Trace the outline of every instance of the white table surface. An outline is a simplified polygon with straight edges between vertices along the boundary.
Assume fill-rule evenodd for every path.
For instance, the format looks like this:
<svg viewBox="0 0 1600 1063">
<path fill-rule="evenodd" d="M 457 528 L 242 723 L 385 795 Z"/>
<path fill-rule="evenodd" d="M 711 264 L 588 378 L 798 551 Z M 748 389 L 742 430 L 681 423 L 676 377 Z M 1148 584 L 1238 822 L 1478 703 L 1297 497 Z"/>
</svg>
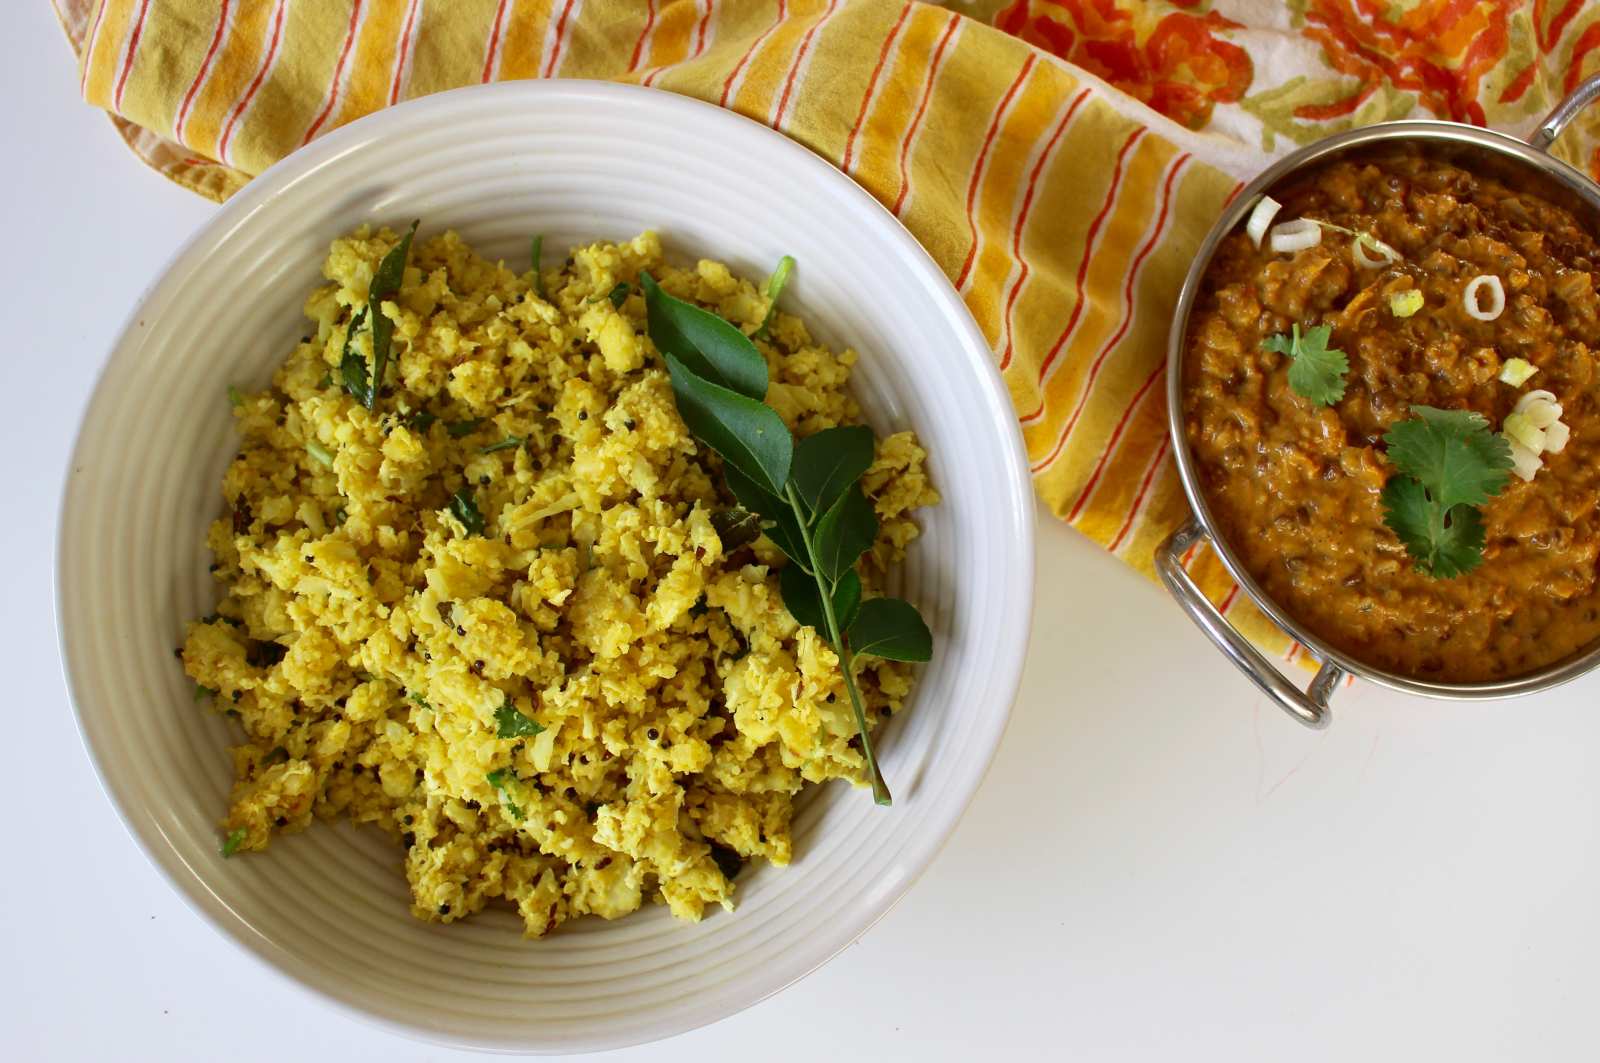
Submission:
<svg viewBox="0 0 1600 1063">
<path fill-rule="evenodd" d="M 1154 588 L 1041 511 L 1038 600 L 1024 689 L 989 777 L 946 850 L 904 901 L 861 941 L 796 987 L 714 1027 L 614 1056 L 640 1060 L 964 1059 L 1057 1048 L 1070 1057 L 1101 1060 L 1596 1059 L 1600 880 L 1597 676 L 1533 700 L 1467 705 L 1428 703 L 1361 687 L 1341 692 L 1330 731 L 1308 733 L 1266 705 Z M 214 208 L 142 167 L 122 146 L 104 116 L 78 103 L 73 65 L 46 3 L 19 3 L 0 45 L 5 325 L 0 443 L 3 555 L 14 559 L 0 607 L 8 691 L 11 822 L 0 863 L 0 1057 L 19 1060 L 355 1059 L 436 1060 L 470 1057 L 395 1038 L 352 1022 L 251 962 L 189 912 L 131 842 L 96 783 L 74 726 L 59 669 L 52 600 L 53 537 L 67 449 L 103 354 L 143 286 Z"/>
</svg>

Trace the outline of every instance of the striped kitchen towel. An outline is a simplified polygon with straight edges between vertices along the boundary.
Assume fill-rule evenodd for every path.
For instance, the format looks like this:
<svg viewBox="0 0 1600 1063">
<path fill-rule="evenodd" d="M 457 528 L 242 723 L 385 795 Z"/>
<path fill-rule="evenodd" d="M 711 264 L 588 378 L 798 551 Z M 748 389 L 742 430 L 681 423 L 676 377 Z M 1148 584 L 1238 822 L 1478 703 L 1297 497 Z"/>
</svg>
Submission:
<svg viewBox="0 0 1600 1063">
<path fill-rule="evenodd" d="M 899 217 L 947 272 L 989 340 L 1016 407 L 1038 493 L 1056 514 L 1139 569 L 1150 573 L 1153 549 L 1188 513 L 1170 457 L 1163 381 L 1166 334 L 1177 289 L 1201 238 L 1241 180 L 1266 157 L 1231 140 L 1172 121 L 1060 57 L 1074 43 L 1049 29 L 1061 20 L 1026 3 L 1007 6 L 1019 37 L 944 8 L 900 0 L 56 0 L 63 24 L 80 55 L 82 96 L 111 113 L 120 133 L 145 161 L 189 189 L 221 200 L 297 146 L 377 108 L 456 86 L 499 79 L 550 77 L 602 78 L 648 85 L 718 103 L 790 136 L 845 171 Z M 1290 657 L 1299 652 L 1240 596 L 1214 556 L 1204 550 L 1188 560 L 1200 584 L 1260 643 Z"/>
</svg>

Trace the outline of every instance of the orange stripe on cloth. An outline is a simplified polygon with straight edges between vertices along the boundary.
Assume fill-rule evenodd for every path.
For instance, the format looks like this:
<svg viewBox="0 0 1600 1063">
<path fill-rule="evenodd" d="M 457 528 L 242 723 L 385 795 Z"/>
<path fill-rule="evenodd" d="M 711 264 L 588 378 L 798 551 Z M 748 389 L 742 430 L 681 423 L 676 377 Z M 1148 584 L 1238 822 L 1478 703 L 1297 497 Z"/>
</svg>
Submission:
<svg viewBox="0 0 1600 1063">
<path fill-rule="evenodd" d="M 652 44 L 652 66 L 639 83 L 652 88 L 661 76 L 681 64 L 699 58 L 707 47 L 714 10 L 714 0 L 695 0 L 694 4 L 682 3 L 674 4 L 663 17 Z"/>
<path fill-rule="evenodd" d="M 310 125 L 302 139 L 302 144 L 309 143 L 332 113 L 345 83 L 345 73 L 350 54 L 354 47 L 364 11 L 364 0 L 353 0 L 351 7 L 345 39 L 337 60 L 324 105 Z"/>
<path fill-rule="evenodd" d="M 1123 294 L 1123 315 L 1117 330 L 1106 343 L 1095 362 L 1095 373 L 1127 335 L 1135 313 L 1134 290 L 1142 267 L 1164 233 L 1170 210 L 1173 186 L 1176 178 L 1191 157 L 1183 153 L 1173 164 L 1164 183 L 1160 210 L 1148 239 L 1142 244 L 1128 272 Z M 1076 520 L 1095 485 L 1117 440 L 1116 435 L 1102 452 L 1094 471 L 1080 497 L 1068 514 L 1069 522 Z M 1059 453 L 1073 425 L 1069 422 L 1056 449 L 1047 460 L 1053 460 Z M 1165 371 L 1165 360 L 1157 368 L 1158 373 Z M 1083 409 L 1080 405 L 1075 415 Z"/>
<path fill-rule="evenodd" d="M 202 59 L 200 67 L 183 97 L 173 125 L 173 136 L 180 141 L 184 139 L 188 118 L 199 90 L 210 73 L 212 66 L 230 23 L 229 16 L 232 0 L 221 0 L 211 41 Z"/>
<path fill-rule="evenodd" d="M 1087 287 L 1088 273 L 1097 248 L 1097 239 L 1121 189 L 1128 155 L 1147 131 L 1141 126 L 1130 131 L 1117 154 L 1109 185 L 1098 209 L 1090 223 L 1086 240 L 1078 252 L 1079 264 L 1074 286 L 1073 309 L 1064 329 L 1044 357 L 1038 373 L 1041 384 L 1048 378 L 1058 358 L 1073 337 L 1087 305 Z M 1045 411 L 1042 399 L 1036 409 L 1022 415 L 1022 422 L 1027 423 L 1037 420 Z"/>
<path fill-rule="evenodd" d="M 870 106 L 874 102 L 879 81 L 892 50 L 900 38 L 900 32 L 912 10 L 912 0 L 907 0 L 890 32 L 885 38 L 869 80 L 867 91 L 863 95 L 856 119 L 847 137 L 845 150 L 839 166 L 847 175 L 852 174 L 855 144 L 865 122 Z"/>
<path fill-rule="evenodd" d="M 88 88 L 89 77 L 97 51 L 97 47 L 100 37 L 100 31 L 106 13 L 111 4 L 103 1 L 94 14 L 85 43 L 83 54 L 80 58 L 80 95 L 87 99 L 91 98 Z"/>
<path fill-rule="evenodd" d="M 1051 149 L 1065 129 L 1065 115 L 1070 112 L 1075 81 L 1051 63 L 1037 66 L 1008 113 L 978 195 L 976 213 L 968 218 L 976 221 L 976 242 L 969 256 L 973 262 L 961 292 L 992 349 L 1001 345 L 1007 288 L 1022 269 L 1013 249 L 1020 241 L 1020 219 L 1024 209 L 1030 209 L 1029 192 Z"/>
<path fill-rule="evenodd" d="M 871 107 L 863 133 L 860 160 L 856 168 L 856 178 L 881 201 L 899 215 L 909 191 L 908 161 L 939 75 L 945 53 L 963 21 L 946 13 L 918 6 L 908 25 L 901 45 L 895 49 L 878 102 Z"/>
<path fill-rule="evenodd" d="M 406 23 L 408 18 L 415 27 L 416 4 L 407 0 L 368 0 L 363 10 L 341 87 L 335 82 L 330 98 L 336 103 L 321 129 L 323 133 L 382 107 L 398 90 L 398 77 L 407 35 Z"/>
<path fill-rule="evenodd" d="M 785 119 L 797 80 L 805 69 L 811 50 L 813 40 L 818 32 L 837 11 L 839 0 L 828 0 L 827 6 L 805 32 L 801 38 L 794 58 L 783 81 L 783 89 L 768 120 L 769 125 L 782 131 L 785 124 Z"/>
<path fill-rule="evenodd" d="M 137 58 L 145 21 L 148 15 L 149 0 L 140 0 L 139 6 L 128 34 L 128 40 L 113 95 L 113 109 L 120 110 L 122 106 L 125 88 Z"/>
<path fill-rule="evenodd" d="M 498 0 L 493 21 L 485 43 L 484 60 L 479 80 L 486 83 L 496 78 L 500 72 L 501 50 L 501 43 L 506 24 L 505 16 L 511 0 Z"/>
<path fill-rule="evenodd" d="M 408 77 L 411 57 L 413 53 L 418 10 L 423 0 L 409 0 L 390 81 L 390 87 L 387 98 L 390 105 L 394 104 L 402 98 Z"/>
<path fill-rule="evenodd" d="M 140 0 L 104 0 L 90 35 L 91 42 L 81 72 L 81 89 L 86 100 L 113 111 L 113 97 L 121 71 L 129 37 L 138 14 Z"/>
<path fill-rule="evenodd" d="M 628 68 L 629 72 L 637 70 L 643 57 L 646 43 L 655 23 L 656 13 L 656 0 L 647 0 L 647 12 L 646 19 L 638 37 L 632 52 Z"/>
<path fill-rule="evenodd" d="M 964 289 L 978 250 L 979 236 L 975 207 L 978 191 L 993 144 L 1014 98 L 1035 64 L 1036 56 L 1029 54 L 995 109 L 972 170 L 966 198 L 966 218 L 969 235 L 969 248 L 954 283 L 958 290 Z"/>
<path fill-rule="evenodd" d="M 556 13 L 552 8 L 550 0 L 512 0 L 505 14 L 496 50 L 496 70 L 492 80 L 528 79 L 540 76 L 545 62 L 550 32 L 553 28 Z"/>
<path fill-rule="evenodd" d="M 1138 491 L 1130 496 L 1130 486 L 1138 475 L 1138 469 L 1149 463 L 1152 472 L 1168 444 L 1166 391 L 1156 385 L 1142 423 L 1137 423 L 1124 435 L 1119 429 L 1107 442 L 1096 465 L 1066 519 L 1082 527 L 1091 522 L 1100 525 L 1088 533 L 1104 542 L 1119 513 L 1128 514 L 1120 531 L 1108 545 L 1113 550 L 1128 533 L 1152 486 L 1153 474 L 1146 474 Z M 1153 233 L 1142 248 L 1130 272 L 1124 294 L 1127 315 L 1116 337 L 1106 347 L 1111 350 L 1127 334 L 1134 308 L 1135 283 L 1140 279 L 1142 266 L 1163 235 L 1170 206 L 1174 181 L 1190 157 L 1182 154 L 1174 164 L 1164 184 L 1162 207 Z M 1164 358 L 1152 375 L 1159 386 L 1168 368 Z M 1099 486 L 1100 490 L 1092 515 L 1086 516 L 1083 510 Z M 1158 457 L 1150 457 L 1153 442 L 1159 440 Z M 1139 400 L 1138 395 L 1130 403 L 1130 413 Z"/>
<path fill-rule="evenodd" d="M 287 0 L 276 0 L 272 15 L 266 49 L 254 76 L 247 85 L 244 92 L 230 110 L 217 144 L 217 157 L 226 164 L 232 164 L 231 152 L 233 140 L 240 120 L 249 108 L 273 67 L 280 51 Z"/>
<path fill-rule="evenodd" d="M 1056 147 L 1082 105 L 1090 96 L 1092 90 L 1084 89 L 1074 97 L 1049 140 L 1039 154 L 1029 177 L 1026 191 L 1013 232 L 1011 255 L 1019 266 L 1016 279 L 1007 292 L 1002 317 L 1004 343 L 1001 350 L 999 364 L 1002 372 L 1010 366 L 1014 350 L 1014 332 L 1012 321 L 1017 299 L 1028 280 L 1031 269 L 1029 259 L 1023 248 L 1023 237 L 1027 231 L 1032 206 L 1042 171 L 1051 160 Z"/>
<path fill-rule="evenodd" d="M 899 38 L 909 16 L 909 5 L 892 1 L 869 5 L 845 0 L 828 0 L 803 38 L 784 78 L 784 88 L 774 108 L 781 130 L 823 158 L 840 165 L 845 153 L 857 150 L 850 136 L 868 121 L 894 49 L 892 41 Z M 841 54 L 855 55 L 862 41 L 884 41 L 872 63 L 838 61 Z"/>
<path fill-rule="evenodd" d="M 800 54 L 802 42 L 827 10 L 822 0 L 785 0 L 783 16 L 759 39 L 759 46 L 752 47 L 738 81 L 729 94 L 725 106 L 770 125 L 785 82 Z"/>
<path fill-rule="evenodd" d="M 562 8 L 553 25 L 547 34 L 547 40 L 544 51 L 545 60 L 541 75 L 546 78 L 555 77 L 560 68 L 564 42 L 573 13 L 578 0 L 562 0 Z"/>
<path fill-rule="evenodd" d="M 783 23 L 787 15 L 787 7 L 786 0 L 778 0 L 776 14 L 769 26 L 751 41 L 749 45 L 740 55 L 723 81 L 718 101 L 720 106 L 727 107 L 731 98 L 737 93 L 743 82 L 745 72 L 752 58 Z"/>
<path fill-rule="evenodd" d="M 1156 476 L 1166 455 L 1170 442 L 1170 436 L 1161 434 L 1159 447 L 1149 462 L 1145 473 L 1140 481 L 1133 505 L 1129 510 L 1126 519 L 1114 538 L 1106 545 L 1111 552 L 1116 553 L 1132 531 L 1138 518 L 1142 515 L 1146 503 L 1149 499 Z"/>
</svg>

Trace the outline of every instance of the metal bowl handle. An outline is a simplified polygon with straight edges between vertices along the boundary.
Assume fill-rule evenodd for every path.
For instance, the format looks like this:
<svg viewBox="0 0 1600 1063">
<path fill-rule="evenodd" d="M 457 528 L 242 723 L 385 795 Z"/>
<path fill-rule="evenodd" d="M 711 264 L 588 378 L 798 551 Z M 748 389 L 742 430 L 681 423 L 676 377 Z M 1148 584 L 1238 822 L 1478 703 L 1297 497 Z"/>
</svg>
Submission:
<svg viewBox="0 0 1600 1063">
<path fill-rule="evenodd" d="M 1229 624 L 1222 614 L 1204 594 L 1183 566 L 1182 559 L 1191 547 L 1208 537 L 1198 520 L 1192 519 L 1171 535 L 1156 551 L 1156 565 L 1162 582 L 1188 615 L 1250 680 L 1294 719 L 1313 729 L 1322 729 L 1330 723 L 1329 702 L 1338 683 L 1344 676 L 1344 670 L 1332 662 L 1324 662 L 1305 692 L 1298 689 L 1239 632 Z"/>
<path fill-rule="evenodd" d="M 1552 110 L 1528 140 L 1529 145 L 1545 152 L 1567 125 L 1586 107 L 1600 97 L 1600 73 L 1590 77 L 1582 82 Z"/>
</svg>

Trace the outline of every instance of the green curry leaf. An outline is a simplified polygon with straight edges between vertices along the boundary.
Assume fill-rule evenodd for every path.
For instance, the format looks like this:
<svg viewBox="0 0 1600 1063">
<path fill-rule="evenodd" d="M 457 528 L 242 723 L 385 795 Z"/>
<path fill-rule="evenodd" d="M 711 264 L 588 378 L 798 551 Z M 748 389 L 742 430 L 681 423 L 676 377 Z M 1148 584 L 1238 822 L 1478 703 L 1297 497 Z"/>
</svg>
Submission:
<svg viewBox="0 0 1600 1063">
<path fill-rule="evenodd" d="M 759 403 L 765 397 L 768 386 L 768 369 L 764 358 L 745 334 L 718 316 L 665 293 L 649 273 L 642 273 L 639 280 L 647 305 L 647 327 L 651 340 L 662 354 L 676 360 L 697 376 L 706 381 Z"/>
<path fill-rule="evenodd" d="M 352 316 L 347 328 L 340 363 L 340 375 L 344 387 L 349 394 L 363 405 L 369 405 L 370 380 L 367 359 L 356 346 L 356 338 L 367 316 L 367 310 L 364 306 Z"/>
<path fill-rule="evenodd" d="M 819 587 L 815 579 L 797 565 L 788 565 L 780 573 L 780 587 L 785 605 L 796 621 L 813 628 L 832 644 L 825 612 L 822 606 Z M 857 573 L 851 569 L 840 578 L 833 590 L 833 605 L 835 618 L 840 630 L 847 630 L 856 617 L 861 603 L 862 584 Z"/>
<path fill-rule="evenodd" d="M 470 489 L 464 487 L 452 496 L 449 503 L 449 510 L 462 525 L 468 535 L 481 535 L 486 525 L 485 520 L 476 504 Z"/>
<path fill-rule="evenodd" d="M 858 482 L 873 460 L 875 442 L 871 429 L 861 426 L 825 430 L 796 444 L 781 417 L 763 402 L 768 383 L 765 360 L 741 331 L 714 315 L 665 294 L 648 274 L 641 274 L 649 334 L 668 366 L 678 413 L 695 438 L 723 457 L 726 484 L 743 509 L 720 512 L 711 519 L 727 550 L 750 532 L 749 514 L 759 516 L 761 529 L 791 560 L 778 574 L 784 602 L 796 621 L 814 628 L 838 652 L 840 676 L 851 705 L 867 775 L 877 804 L 889 805 L 892 798 L 876 761 L 866 707 L 855 678 L 854 653 L 901 660 L 928 660 L 932 636 L 912 605 L 897 599 L 862 600 L 862 581 L 855 565 L 876 539 L 879 519 Z M 794 262 L 786 257 L 768 283 L 768 298 L 775 301 Z"/>
<path fill-rule="evenodd" d="M 911 662 L 925 662 L 931 658 L 932 634 L 915 608 L 903 600 L 890 597 L 881 597 L 863 601 L 848 634 L 852 649 L 856 655 L 870 655 L 888 659 Z"/>
<path fill-rule="evenodd" d="M 758 400 L 728 389 L 699 376 L 672 354 L 666 356 L 678 411 L 692 434 L 764 490 L 777 495 L 788 481 L 793 450 L 793 439 L 777 412 Z"/>
<path fill-rule="evenodd" d="M 369 288 L 367 308 L 372 330 L 372 367 L 370 383 L 365 393 L 363 404 L 371 410 L 382 387 L 391 351 L 394 322 L 382 311 L 382 302 L 397 295 L 401 287 L 408 255 L 419 221 L 413 221 L 407 233 L 381 260 Z"/>
<path fill-rule="evenodd" d="M 874 458 L 875 438 L 871 428 L 863 424 L 826 429 L 798 441 L 795 446 L 792 474 L 796 488 L 813 515 L 825 513 L 867 470 Z"/>
<path fill-rule="evenodd" d="M 817 574 L 830 583 L 839 580 L 871 546 L 878 530 L 878 521 L 872 505 L 865 497 L 857 483 L 852 482 L 839 498 L 817 521 L 814 536 L 814 550 L 817 566 Z"/>
</svg>

